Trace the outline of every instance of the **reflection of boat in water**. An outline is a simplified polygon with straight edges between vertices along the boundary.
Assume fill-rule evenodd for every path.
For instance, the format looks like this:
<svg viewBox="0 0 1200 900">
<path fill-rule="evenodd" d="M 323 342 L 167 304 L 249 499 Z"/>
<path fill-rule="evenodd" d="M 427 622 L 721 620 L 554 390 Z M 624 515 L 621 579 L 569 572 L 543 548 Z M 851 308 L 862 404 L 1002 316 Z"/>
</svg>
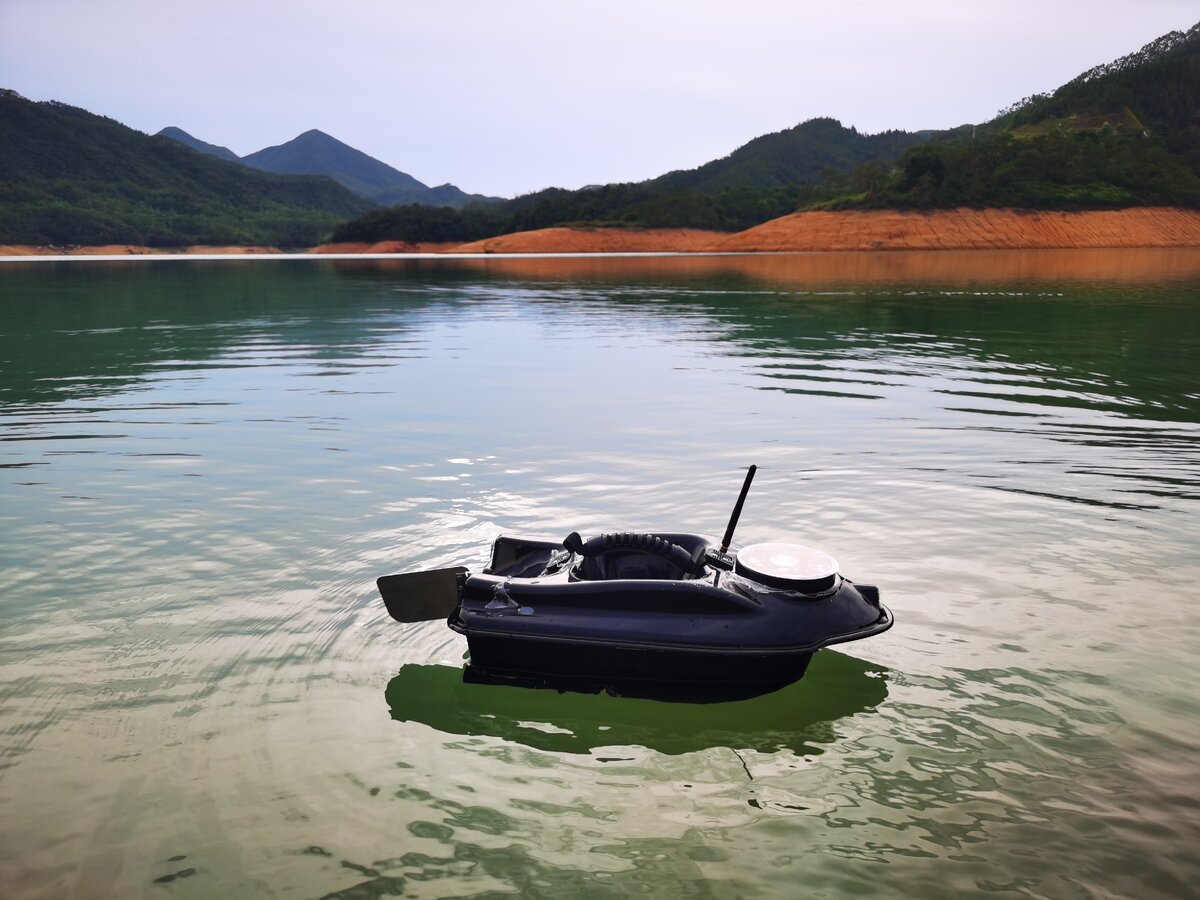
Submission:
<svg viewBox="0 0 1200 900">
<path fill-rule="evenodd" d="M 407 665 L 387 684 L 386 699 L 393 719 L 421 723 L 446 734 L 492 736 L 542 750 L 587 753 L 599 747 L 640 745 L 669 755 L 720 747 L 768 752 L 786 748 L 800 754 L 821 752 L 821 746 L 835 740 L 835 722 L 876 707 L 887 697 L 885 669 L 831 650 L 816 656 L 805 678 L 781 690 L 749 699 L 703 705 L 658 702 L 648 699 L 617 698 L 602 692 L 587 694 L 477 684 L 472 671 L 438 665 Z"/>
<path fill-rule="evenodd" d="M 783 543 L 762 543 L 731 551 L 732 534 L 756 468 L 751 466 L 723 540 L 687 533 L 608 533 L 585 540 L 574 532 L 561 542 L 501 535 L 494 542 L 489 566 L 476 575 L 462 567 L 381 577 L 377 582 L 390 615 L 403 623 L 446 614 L 449 627 L 467 637 L 473 669 L 489 677 L 528 681 L 576 679 L 603 684 L 626 696 L 642 692 L 643 685 L 761 693 L 800 680 L 818 649 L 879 634 L 892 626 L 893 619 L 874 586 L 854 583 L 839 574 L 835 559 L 815 548 Z"/>
</svg>

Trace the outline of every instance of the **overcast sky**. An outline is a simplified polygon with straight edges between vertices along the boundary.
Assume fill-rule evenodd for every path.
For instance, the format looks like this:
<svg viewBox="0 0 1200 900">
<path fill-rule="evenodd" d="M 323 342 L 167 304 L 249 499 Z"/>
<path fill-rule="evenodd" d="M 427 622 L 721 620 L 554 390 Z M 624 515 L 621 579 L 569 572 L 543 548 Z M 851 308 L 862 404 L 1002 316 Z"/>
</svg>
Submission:
<svg viewBox="0 0 1200 900">
<path fill-rule="evenodd" d="M 1029 94 L 1053 89 L 1093 65 L 1114 59 L 1171 30 L 1185 30 L 1200 18 L 1197 0 L 609 0 L 588 3 L 571 0 L 204 0 L 0 0 L 0 84 L 35 100 L 56 99 L 103 114 L 150 134 L 170 124 L 243 155 L 317 128 L 431 185 L 449 181 L 470 192 L 507 196 L 547 187 L 639 180 L 720 157 L 759 135 L 827 114 L 863 131 L 939 128 L 989 119 L 999 109 Z"/>
</svg>

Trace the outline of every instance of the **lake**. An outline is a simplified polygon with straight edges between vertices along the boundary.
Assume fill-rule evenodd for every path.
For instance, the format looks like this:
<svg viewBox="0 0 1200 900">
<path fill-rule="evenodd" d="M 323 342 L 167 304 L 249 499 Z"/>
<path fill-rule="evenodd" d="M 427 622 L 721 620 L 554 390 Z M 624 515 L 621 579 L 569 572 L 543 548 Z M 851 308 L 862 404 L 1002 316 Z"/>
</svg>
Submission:
<svg viewBox="0 0 1200 900">
<path fill-rule="evenodd" d="M 151 260 L 0 263 L 0 887 L 3 897 L 853 897 L 1187 897 L 1200 877 L 1200 702 L 1193 675 L 1200 637 L 1200 251 L 945 253 L 627 259 Z M 830 551 L 849 577 L 878 585 L 898 624 L 885 635 L 819 652 L 803 681 L 762 698 L 701 705 L 462 683 L 464 640 L 435 622 L 404 627 L 388 618 L 373 585 L 379 575 L 459 563 L 480 567 L 496 534 L 657 529 L 721 533 L 748 465 L 760 466 L 736 540 L 793 540 Z"/>
</svg>

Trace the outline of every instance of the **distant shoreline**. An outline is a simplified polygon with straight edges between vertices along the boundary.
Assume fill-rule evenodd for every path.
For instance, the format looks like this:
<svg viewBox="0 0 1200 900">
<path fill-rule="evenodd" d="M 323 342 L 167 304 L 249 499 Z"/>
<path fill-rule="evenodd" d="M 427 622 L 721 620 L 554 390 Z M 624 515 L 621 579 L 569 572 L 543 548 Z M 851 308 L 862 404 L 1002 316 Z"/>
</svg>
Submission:
<svg viewBox="0 0 1200 900">
<path fill-rule="evenodd" d="M 998 209 L 973 210 L 800 212 L 733 234 L 693 229 L 656 229 L 559 227 L 509 234 L 470 243 L 413 244 L 401 241 L 323 245 L 298 252 L 305 254 L 452 254 L 723 253 L 781 253 L 940 250 L 1041 250 L 1141 248 L 1200 248 L 1200 210 L 1166 207 L 1140 207 L 1131 209 L 1075 212 Z M 281 253 L 280 248 L 246 246 L 220 247 L 152 248 L 121 244 L 96 247 L 41 247 L 26 245 L 0 245 L 0 256 L 244 255 Z"/>
</svg>

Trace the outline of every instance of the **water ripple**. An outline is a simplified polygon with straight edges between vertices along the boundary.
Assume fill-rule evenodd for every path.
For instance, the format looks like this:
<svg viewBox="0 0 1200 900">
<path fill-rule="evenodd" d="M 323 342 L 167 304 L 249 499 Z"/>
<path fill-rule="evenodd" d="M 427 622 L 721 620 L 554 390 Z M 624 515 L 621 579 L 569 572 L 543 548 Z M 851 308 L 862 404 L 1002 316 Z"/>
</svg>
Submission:
<svg viewBox="0 0 1200 900">
<path fill-rule="evenodd" d="M 6 312 L 0 397 L 0 735 L 0 867 L 15 896 L 193 890 L 212 896 L 615 894 L 791 896 L 800 882 L 826 894 L 1179 897 L 1195 882 L 1200 819 L 1191 758 L 1199 709 L 1186 677 L 1200 646 L 1191 593 L 1200 576 L 1195 514 L 1200 492 L 1200 399 L 1192 370 L 1198 338 L 1194 283 L 1175 277 L 1163 285 L 989 284 L 796 281 L 810 263 L 758 261 L 747 271 L 710 259 L 696 272 L 588 264 L 573 276 L 544 260 L 378 265 L 320 263 L 44 268 L 0 281 Z M 818 656 L 808 679 L 755 705 L 678 709 L 608 697 L 498 690 L 461 681 L 465 642 L 434 621 L 406 629 L 389 619 L 373 587 L 378 575 L 456 564 L 481 567 L 495 535 L 670 529 L 721 533 L 746 464 L 761 466 L 736 539 L 814 542 L 836 554 L 848 575 L 879 584 L 899 623 L 887 636 Z"/>
</svg>

